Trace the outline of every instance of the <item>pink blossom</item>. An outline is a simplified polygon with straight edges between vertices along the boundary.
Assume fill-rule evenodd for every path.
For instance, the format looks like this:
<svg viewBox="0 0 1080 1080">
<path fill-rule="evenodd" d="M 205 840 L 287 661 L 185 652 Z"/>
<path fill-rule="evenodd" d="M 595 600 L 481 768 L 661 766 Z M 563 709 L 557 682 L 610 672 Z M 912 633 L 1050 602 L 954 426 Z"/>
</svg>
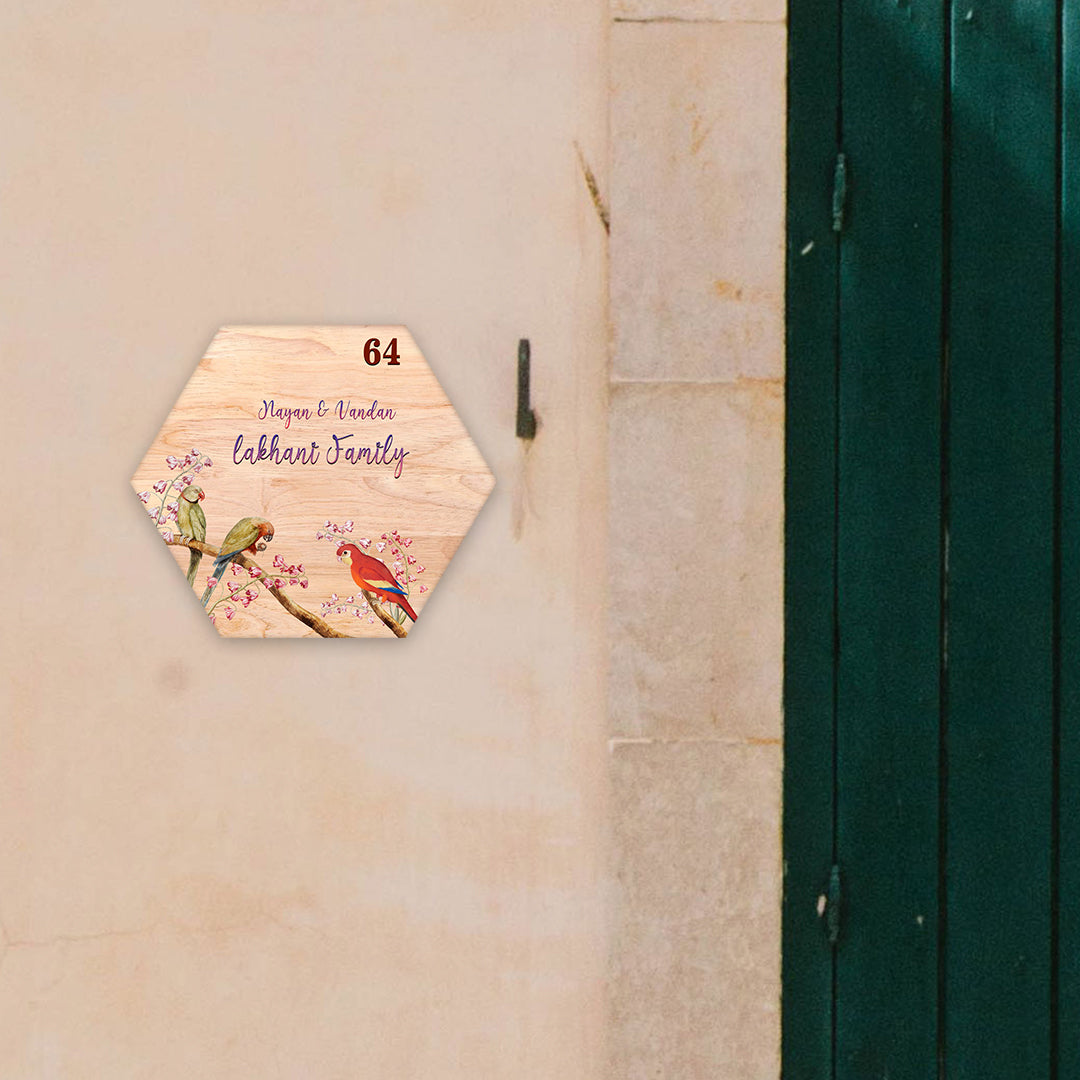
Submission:
<svg viewBox="0 0 1080 1080">
<path fill-rule="evenodd" d="M 199 452 L 197 449 L 193 448 L 190 450 L 190 454 L 194 457 L 198 457 L 199 456 Z"/>
<path fill-rule="evenodd" d="M 410 547 L 413 541 L 410 537 L 402 540 L 402 546 L 406 548 Z"/>
<path fill-rule="evenodd" d="M 354 524 L 353 520 L 345 520 L 343 527 L 343 531 L 350 533 L 353 531 Z"/>
<path fill-rule="evenodd" d="M 385 541 L 389 539 L 388 535 L 384 532 L 381 536 L 381 539 Z"/>
<path fill-rule="evenodd" d="M 416 557 L 408 554 L 407 559 L 409 565 L 414 565 L 417 561 Z"/>
<path fill-rule="evenodd" d="M 275 554 L 273 561 L 273 566 L 280 568 L 286 566 L 282 557 L 279 552 L 278 554 Z"/>
<path fill-rule="evenodd" d="M 298 574 L 304 574 L 304 568 L 302 564 L 297 564 L 295 569 Z"/>
<path fill-rule="evenodd" d="M 280 589 L 284 587 L 286 583 L 283 579 L 279 578 L 275 578 L 273 583 L 275 588 Z"/>
<path fill-rule="evenodd" d="M 377 551 L 380 553 L 385 549 L 386 545 L 385 543 L 380 541 L 381 542 L 377 542 L 375 546 Z"/>
<path fill-rule="evenodd" d="M 427 588 L 425 585 L 421 584 L 419 587 L 419 593 L 423 593 L 429 590 Z"/>
<path fill-rule="evenodd" d="M 404 568 L 402 562 L 399 560 L 393 562 L 392 568 L 396 573 L 400 574 Z"/>
<path fill-rule="evenodd" d="M 365 550 L 371 546 L 371 540 L 367 538 L 360 538 L 358 541 L 359 546 Z"/>
<path fill-rule="evenodd" d="M 159 518 L 159 508 L 155 507 L 147 507 L 147 512 L 153 521 L 157 522 Z"/>
<path fill-rule="evenodd" d="M 416 569 L 416 573 L 419 574 L 424 572 L 425 568 L 423 565 L 417 565 Z"/>
<path fill-rule="evenodd" d="M 212 467 L 213 464 L 211 459 L 207 457 L 202 463 L 203 467 L 208 468 Z"/>
<path fill-rule="evenodd" d="M 145 505 L 148 501 L 150 496 L 150 491 L 145 491 L 138 493 L 138 497 Z"/>
<path fill-rule="evenodd" d="M 163 494 L 168 486 L 168 480 L 160 480 L 153 485 L 153 491 L 159 494 Z"/>
<path fill-rule="evenodd" d="M 167 544 L 172 541 L 174 537 L 174 535 L 171 530 L 166 529 L 162 534 L 164 540 Z"/>
<path fill-rule="evenodd" d="M 307 578 L 300 579 L 300 587 L 304 589 L 308 588 L 309 582 Z"/>
<path fill-rule="evenodd" d="M 216 586 L 218 582 L 218 578 L 214 577 L 210 577 L 207 581 L 207 587 L 212 589 Z"/>
<path fill-rule="evenodd" d="M 216 616 L 215 614 L 211 614 L 210 613 L 209 618 L 212 624 L 216 624 Z"/>
<path fill-rule="evenodd" d="M 231 620 L 236 613 L 236 609 L 232 607 L 227 605 L 224 610 L 227 620 Z"/>
<path fill-rule="evenodd" d="M 169 469 L 172 470 L 176 468 L 180 465 L 180 461 L 174 456 L 170 455 L 165 458 L 165 461 Z"/>
<path fill-rule="evenodd" d="M 253 566 L 248 569 L 249 576 L 253 578 L 259 578 L 262 574 L 262 572 L 257 566 Z"/>
</svg>

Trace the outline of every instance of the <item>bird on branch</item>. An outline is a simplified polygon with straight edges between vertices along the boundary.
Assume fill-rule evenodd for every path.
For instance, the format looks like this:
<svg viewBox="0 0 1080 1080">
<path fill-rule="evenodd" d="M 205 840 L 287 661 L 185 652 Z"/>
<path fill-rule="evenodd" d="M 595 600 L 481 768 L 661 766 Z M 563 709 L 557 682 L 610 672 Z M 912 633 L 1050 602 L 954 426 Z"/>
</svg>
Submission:
<svg viewBox="0 0 1080 1080">
<path fill-rule="evenodd" d="M 228 565 L 244 552 L 257 553 L 259 542 L 265 538 L 266 542 L 272 541 L 274 536 L 274 527 L 268 520 L 256 517 L 245 517 L 236 523 L 226 536 L 221 546 L 220 553 L 215 559 L 212 572 L 202 599 L 204 607 Z"/>
<path fill-rule="evenodd" d="M 340 560 L 349 566 L 353 580 L 360 588 L 389 603 L 398 604 L 414 623 L 417 617 L 408 600 L 407 595 L 391 571 L 379 560 L 364 553 L 355 544 L 343 544 L 338 548 L 337 555 Z"/>
<path fill-rule="evenodd" d="M 178 523 L 181 533 L 186 539 L 206 542 L 206 518 L 200 503 L 205 497 L 203 490 L 199 486 L 189 485 L 184 488 L 178 501 Z M 187 573 L 187 580 L 190 586 L 194 584 L 198 566 L 203 554 L 194 548 L 190 552 L 189 567 Z"/>
</svg>

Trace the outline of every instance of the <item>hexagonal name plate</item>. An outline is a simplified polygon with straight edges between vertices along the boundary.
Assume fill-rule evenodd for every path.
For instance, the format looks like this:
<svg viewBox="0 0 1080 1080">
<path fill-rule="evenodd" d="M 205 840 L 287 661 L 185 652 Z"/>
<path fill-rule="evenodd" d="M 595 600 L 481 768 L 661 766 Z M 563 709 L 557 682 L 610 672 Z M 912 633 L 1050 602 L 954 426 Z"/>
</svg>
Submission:
<svg viewBox="0 0 1080 1080">
<path fill-rule="evenodd" d="M 220 329 L 133 477 L 132 485 L 199 602 L 221 635 L 241 637 L 406 637 L 495 483 L 493 477 L 407 329 L 401 326 L 236 327 Z"/>
</svg>

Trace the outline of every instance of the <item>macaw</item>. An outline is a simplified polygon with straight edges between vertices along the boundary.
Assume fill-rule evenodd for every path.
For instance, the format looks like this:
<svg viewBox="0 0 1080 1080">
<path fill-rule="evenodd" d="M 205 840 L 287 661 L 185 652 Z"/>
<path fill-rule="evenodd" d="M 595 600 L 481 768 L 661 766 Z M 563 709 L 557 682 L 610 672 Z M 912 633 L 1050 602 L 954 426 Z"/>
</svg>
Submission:
<svg viewBox="0 0 1080 1080">
<path fill-rule="evenodd" d="M 268 520 L 256 517 L 245 517 L 236 523 L 226 536 L 221 546 L 221 553 L 215 558 L 211 578 L 220 581 L 226 567 L 245 551 L 256 553 L 258 542 L 265 537 L 268 543 L 274 539 L 274 527 Z M 208 584 L 201 601 L 205 606 L 215 587 Z"/>
<path fill-rule="evenodd" d="M 406 594 L 392 573 L 380 560 L 363 553 L 355 544 L 342 544 L 337 551 L 338 558 L 350 567 L 352 578 L 359 587 L 390 603 L 399 605 L 414 623 L 417 617 L 409 602 Z"/>
<path fill-rule="evenodd" d="M 206 520 L 204 512 L 199 504 L 205 497 L 203 489 L 189 484 L 181 493 L 178 503 L 178 522 L 181 533 L 186 539 L 206 542 Z M 202 555 L 198 550 L 191 549 L 187 578 L 189 585 L 193 585 Z"/>
</svg>

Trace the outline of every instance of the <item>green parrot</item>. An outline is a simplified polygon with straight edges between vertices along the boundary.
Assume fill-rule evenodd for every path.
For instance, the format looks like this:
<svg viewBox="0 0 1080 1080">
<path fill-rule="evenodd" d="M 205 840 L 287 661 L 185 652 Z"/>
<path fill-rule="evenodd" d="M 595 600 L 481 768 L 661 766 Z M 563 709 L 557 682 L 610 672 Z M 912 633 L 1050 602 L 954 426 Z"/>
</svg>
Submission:
<svg viewBox="0 0 1080 1080">
<path fill-rule="evenodd" d="M 236 523 L 228 533 L 221 545 L 221 553 L 216 557 L 211 575 L 215 585 L 208 584 L 201 599 L 205 606 L 227 566 L 246 550 L 256 554 L 258 542 L 265 537 L 267 542 L 272 541 L 274 536 L 274 527 L 268 520 L 256 517 L 245 517 Z"/>
<path fill-rule="evenodd" d="M 178 501 L 178 522 L 181 533 L 186 539 L 206 542 L 206 518 L 200 503 L 205 497 L 202 489 L 196 486 L 190 485 L 184 488 Z M 190 552 L 190 558 L 187 578 L 189 585 L 194 585 L 197 569 L 203 554 L 193 548 Z"/>
</svg>

